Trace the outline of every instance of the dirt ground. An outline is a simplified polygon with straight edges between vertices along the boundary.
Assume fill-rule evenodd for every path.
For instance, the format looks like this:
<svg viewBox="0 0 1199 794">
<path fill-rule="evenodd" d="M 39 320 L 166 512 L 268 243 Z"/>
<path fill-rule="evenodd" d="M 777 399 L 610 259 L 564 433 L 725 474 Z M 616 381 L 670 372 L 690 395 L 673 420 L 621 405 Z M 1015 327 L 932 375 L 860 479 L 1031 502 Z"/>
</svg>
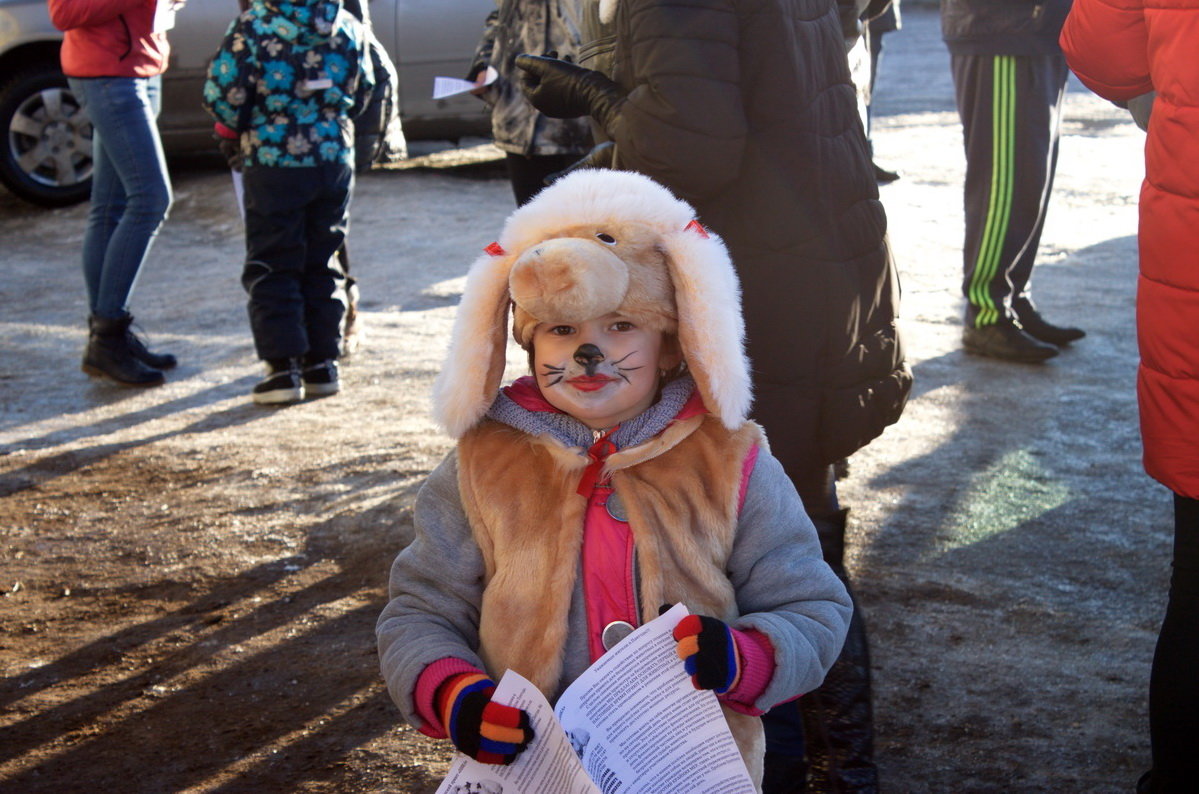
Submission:
<svg viewBox="0 0 1199 794">
<path fill-rule="evenodd" d="M 450 163 L 435 156 L 360 178 L 350 248 L 365 300 L 367 343 L 344 369 L 345 392 L 336 397 L 271 411 L 251 405 L 247 394 L 261 372 L 253 356 L 238 279 L 241 239 L 226 172 L 210 162 L 176 164 L 177 201 L 138 287 L 132 308 L 156 346 L 176 352 L 182 363 L 163 388 L 136 392 L 92 381 L 78 371 L 86 311 L 77 263 L 86 207 L 41 211 L 0 193 L 0 617 L 0 792 L 432 792 L 447 764 L 449 749 L 402 726 L 378 677 L 373 634 L 391 559 L 410 535 L 414 491 L 450 445 L 429 420 L 428 395 L 469 262 L 498 232 L 512 199 L 493 151 L 476 148 Z M 966 358 L 959 349 L 962 144 L 935 13 L 914 8 L 901 33 L 888 36 L 876 107 L 877 158 L 904 176 L 882 190 L 905 290 L 904 329 L 917 386 L 903 419 L 852 461 L 840 495 L 851 512 L 851 569 L 870 631 L 874 661 L 878 759 L 887 792 L 1128 792 L 1148 760 L 1145 719 L 1148 668 L 1169 572 L 1169 495 L 1141 473 L 1133 391 L 1135 239 L 1141 136 L 1121 112 L 1071 85 L 1057 184 L 1036 273 L 1038 303 L 1053 320 L 1085 326 L 1089 337 L 1043 367 Z"/>
</svg>

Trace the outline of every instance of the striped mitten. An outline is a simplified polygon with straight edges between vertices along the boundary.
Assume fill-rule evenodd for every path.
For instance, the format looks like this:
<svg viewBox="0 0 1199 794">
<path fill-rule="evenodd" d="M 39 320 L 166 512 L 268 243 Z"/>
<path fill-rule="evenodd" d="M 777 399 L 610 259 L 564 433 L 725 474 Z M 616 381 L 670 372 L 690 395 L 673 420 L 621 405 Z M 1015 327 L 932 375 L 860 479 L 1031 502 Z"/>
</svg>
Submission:
<svg viewBox="0 0 1199 794">
<path fill-rule="evenodd" d="M 455 746 L 464 754 L 480 762 L 501 765 L 510 764 L 528 745 L 534 736 L 527 713 L 524 710 L 491 702 L 496 683 L 481 673 L 462 673 L 450 677 L 438 687 L 435 697 L 436 706 L 446 731 Z"/>
<path fill-rule="evenodd" d="M 737 684 L 741 673 L 741 659 L 731 628 L 721 620 L 706 616 L 688 615 L 677 624 L 673 632 L 678 657 L 683 660 L 686 672 L 691 675 L 693 685 L 698 689 L 712 690 L 722 695 Z"/>
</svg>

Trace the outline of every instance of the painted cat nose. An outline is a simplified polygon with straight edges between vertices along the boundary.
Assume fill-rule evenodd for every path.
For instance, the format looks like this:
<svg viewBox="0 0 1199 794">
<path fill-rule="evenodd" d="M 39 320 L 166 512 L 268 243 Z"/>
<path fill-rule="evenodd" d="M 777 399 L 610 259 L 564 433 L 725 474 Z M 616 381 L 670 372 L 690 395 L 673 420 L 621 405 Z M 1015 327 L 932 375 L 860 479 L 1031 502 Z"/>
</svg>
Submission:
<svg viewBox="0 0 1199 794">
<path fill-rule="evenodd" d="M 604 361 L 605 357 L 601 350 L 593 344 L 588 343 L 579 346 L 573 356 L 574 360 L 580 365 L 586 367 L 592 367 Z"/>
</svg>

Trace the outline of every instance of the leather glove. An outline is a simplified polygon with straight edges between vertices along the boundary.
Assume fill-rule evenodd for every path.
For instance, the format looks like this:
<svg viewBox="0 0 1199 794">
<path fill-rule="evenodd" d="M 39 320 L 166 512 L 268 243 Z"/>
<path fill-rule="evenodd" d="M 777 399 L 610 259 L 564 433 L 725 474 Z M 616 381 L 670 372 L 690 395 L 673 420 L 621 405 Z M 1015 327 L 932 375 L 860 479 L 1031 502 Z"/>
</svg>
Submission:
<svg viewBox="0 0 1199 794">
<path fill-rule="evenodd" d="M 601 73 L 555 58 L 522 54 L 517 57 L 515 63 L 523 72 L 520 79 L 521 89 L 530 102 L 545 115 L 556 118 L 573 118 L 590 115 L 606 130 L 615 119 L 627 95 L 611 80 Z"/>
<path fill-rule="evenodd" d="M 528 715 L 524 710 L 492 702 L 491 698 L 496 683 L 481 673 L 463 673 L 450 677 L 438 687 L 434 698 L 444 727 L 454 745 L 464 754 L 482 763 L 508 765 L 525 749 L 534 737 Z"/>
<path fill-rule="evenodd" d="M 684 666 L 696 688 L 712 690 L 719 694 L 723 694 L 736 685 L 741 673 L 741 661 L 733 635 L 733 630 L 721 620 L 706 616 L 688 615 L 677 624 L 673 632 L 678 657 L 684 661 Z"/>
</svg>

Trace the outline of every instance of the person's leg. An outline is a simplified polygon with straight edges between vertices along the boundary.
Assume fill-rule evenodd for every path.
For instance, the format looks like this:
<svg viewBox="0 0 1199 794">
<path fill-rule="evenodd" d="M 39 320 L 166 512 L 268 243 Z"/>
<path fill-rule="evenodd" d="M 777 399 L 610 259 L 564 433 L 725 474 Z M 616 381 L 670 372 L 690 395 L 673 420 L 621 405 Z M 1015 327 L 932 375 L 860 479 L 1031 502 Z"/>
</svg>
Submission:
<svg viewBox="0 0 1199 794">
<path fill-rule="evenodd" d="M 304 299 L 301 285 L 307 256 L 306 226 L 306 208 L 316 190 L 317 181 L 316 169 L 250 166 L 244 170 L 245 219 L 247 254 L 241 282 L 248 295 L 248 314 L 258 356 L 267 361 L 298 359 L 308 351 Z"/>
<path fill-rule="evenodd" d="M 152 353 L 131 329 L 132 318 L 127 311 L 128 300 L 146 254 L 170 203 L 170 190 L 154 120 L 157 114 L 158 80 L 123 78 L 70 79 L 71 87 L 93 120 L 93 176 L 92 199 L 83 247 L 83 269 L 89 304 L 88 338 L 81 369 L 91 375 L 108 377 L 124 385 L 151 386 L 165 382 L 161 370 L 177 365 L 173 355 Z"/>
<path fill-rule="evenodd" d="M 82 263 L 90 316 L 95 313 L 103 267 L 109 241 L 125 208 L 124 191 L 114 165 L 107 153 L 102 130 L 93 124 L 93 167 L 91 193 L 87 224 L 83 240 Z M 87 79 L 69 78 L 69 83 L 72 91 L 85 109 L 92 103 L 91 97 L 93 86 L 97 95 L 102 94 L 95 80 Z M 101 95 L 99 102 L 104 102 Z"/>
<path fill-rule="evenodd" d="M 545 179 L 551 175 L 564 170 L 582 158 L 584 154 L 577 154 L 524 156 L 508 152 L 506 156 L 506 163 L 514 195 L 518 206 L 525 204 L 545 187 Z"/>
<path fill-rule="evenodd" d="M 338 359 L 341 347 L 341 325 L 345 312 L 344 273 L 336 254 L 345 241 L 349 222 L 349 209 L 354 179 L 353 171 L 347 167 L 323 164 L 319 169 L 322 186 L 320 193 L 307 208 L 306 236 L 306 257 L 302 286 L 308 347 L 305 364 Z"/>
<path fill-rule="evenodd" d="M 966 154 L 966 170 L 964 194 L 965 228 L 963 247 L 963 293 L 966 299 L 963 344 L 967 352 L 1012 361 L 1039 362 L 1058 354 L 1057 348 L 1028 336 L 1015 322 L 1011 302 L 1013 289 L 1010 274 L 1036 226 L 1047 170 L 1046 157 L 1029 157 L 1028 151 L 1049 145 L 1046 130 L 1032 119 L 1047 115 L 1035 97 L 1029 98 L 1028 70 L 1019 66 L 1024 59 L 1011 56 L 952 55 L 951 65 Z"/>
<path fill-rule="evenodd" d="M 814 794 L 825 792 L 855 792 L 866 794 L 878 791 L 878 772 L 874 761 L 871 668 L 864 618 L 844 565 L 845 538 L 848 510 L 841 508 L 836 496 L 834 467 L 828 465 L 796 484 L 816 528 L 824 558 L 845 585 L 854 604 L 854 610 L 844 646 L 821 686 L 801 698 L 798 702 L 802 717 L 808 768 L 807 793 Z"/>
<path fill-rule="evenodd" d="M 1082 329 L 1053 326 L 1041 317 L 1033 301 L 1029 284 L 1035 262 L 1051 196 L 1059 151 L 1061 114 L 1069 70 L 1064 57 L 1059 54 L 1018 59 L 1022 85 L 1026 85 L 1027 122 L 1018 139 L 1026 153 L 1023 162 L 1044 162 L 1043 169 L 1034 169 L 1034 176 L 1040 177 L 1040 182 L 1028 185 L 1028 208 L 1032 208 L 1032 193 L 1039 183 L 1040 190 L 1035 221 L 1031 225 L 1029 235 L 1009 271 L 1011 286 L 1011 306 L 1014 317 L 1029 334 L 1042 341 L 1063 345 L 1086 336 Z"/>
<path fill-rule="evenodd" d="M 1173 549 L 1173 566 L 1166 612 L 1160 631 L 1153 660 L 1150 681 L 1150 730 L 1153 765 L 1150 777 L 1150 790 L 1155 794 L 1172 794 L 1193 791 L 1199 781 L 1199 755 L 1196 751 L 1195 737 L 1199 735 L 1199 662 L 1199 619 L 1199 501 L 1174 494 L 1175 526 Z"/>
<path fill-rule="evenodd" d="M 866 27 L 866 40 L 869 56 L 869 73 L 864 122 L 867 141 L 876 180 L 879 184 L 888 184 L 899 179 L 901 175 L 896 171 L 879 165 L 875 159 L 875 151 L 872 134 L 872 110 L 875 84 L 883 47 L 882 39 L 885 31 L 877 29 L 872 20 Z"/>
<path fill-rule="evenodd" d="M 85 85 L 85 105 L 101 144 L 102 181 L 96 194 L 101 206 L 93 206 L 85 239 L 85 271 L 95 286 L 94 315 L 111 319 L 119 318 L 128 313 L 128 302 L 145 259 L 171 204 L 172 197 L 166 163 L 156 123 L 159 104 L 160 78 L 97 78 L 75 81 Z"/>
<path fill-rule="evenodd" d="M 763 790 L 768 794 L 788 792 L 865 792 L 878 791 L 878 775 L 873 756 L 873 723 L 870 660 L 864 620 L 856 602 L 845 645 L 821 686 L 792 702 L 778 706 L 763 717 L 767 742 L 767 775 L 772 786 Z M 848 511 L 840 508 L 836 495 L 834 467 L 822 466 L 790 475 L 817 530 L 824 557 L 853 595 L 844 565 L 845 532 Z M 805 763 L 797 763 L 796 756 L 802 753 Z M 799 775 L 806 765 L 806 782 Z"/>
<path fill-rule="evenodd" d="M 967 149 L 966 195 L 967 215 L 965 294 L 969 303 L 967 319 L 977 326 L 1012 321 L 1011 298 L 1026 284 L 1035 258 L 1051 189 L 1065 73 L 1055 68 L 1065 60 L 1058 56 L 970 56 L 969 85 L 973 85 L 973 96 L 958 90 Z"/>
<path fill-rule="evenodd" d="M 350 260 L 347 241 L 343 241 L 336 254 L 337 264 L 344 276 L 345 312 L 341 331 L 342 341 L 341 357 L 345 358 L 350 356 L 359 350 L 365 337 L 362 315 L 359 310 L 360 290 L 357 280 L 350 272 Z"/>
</svg>

